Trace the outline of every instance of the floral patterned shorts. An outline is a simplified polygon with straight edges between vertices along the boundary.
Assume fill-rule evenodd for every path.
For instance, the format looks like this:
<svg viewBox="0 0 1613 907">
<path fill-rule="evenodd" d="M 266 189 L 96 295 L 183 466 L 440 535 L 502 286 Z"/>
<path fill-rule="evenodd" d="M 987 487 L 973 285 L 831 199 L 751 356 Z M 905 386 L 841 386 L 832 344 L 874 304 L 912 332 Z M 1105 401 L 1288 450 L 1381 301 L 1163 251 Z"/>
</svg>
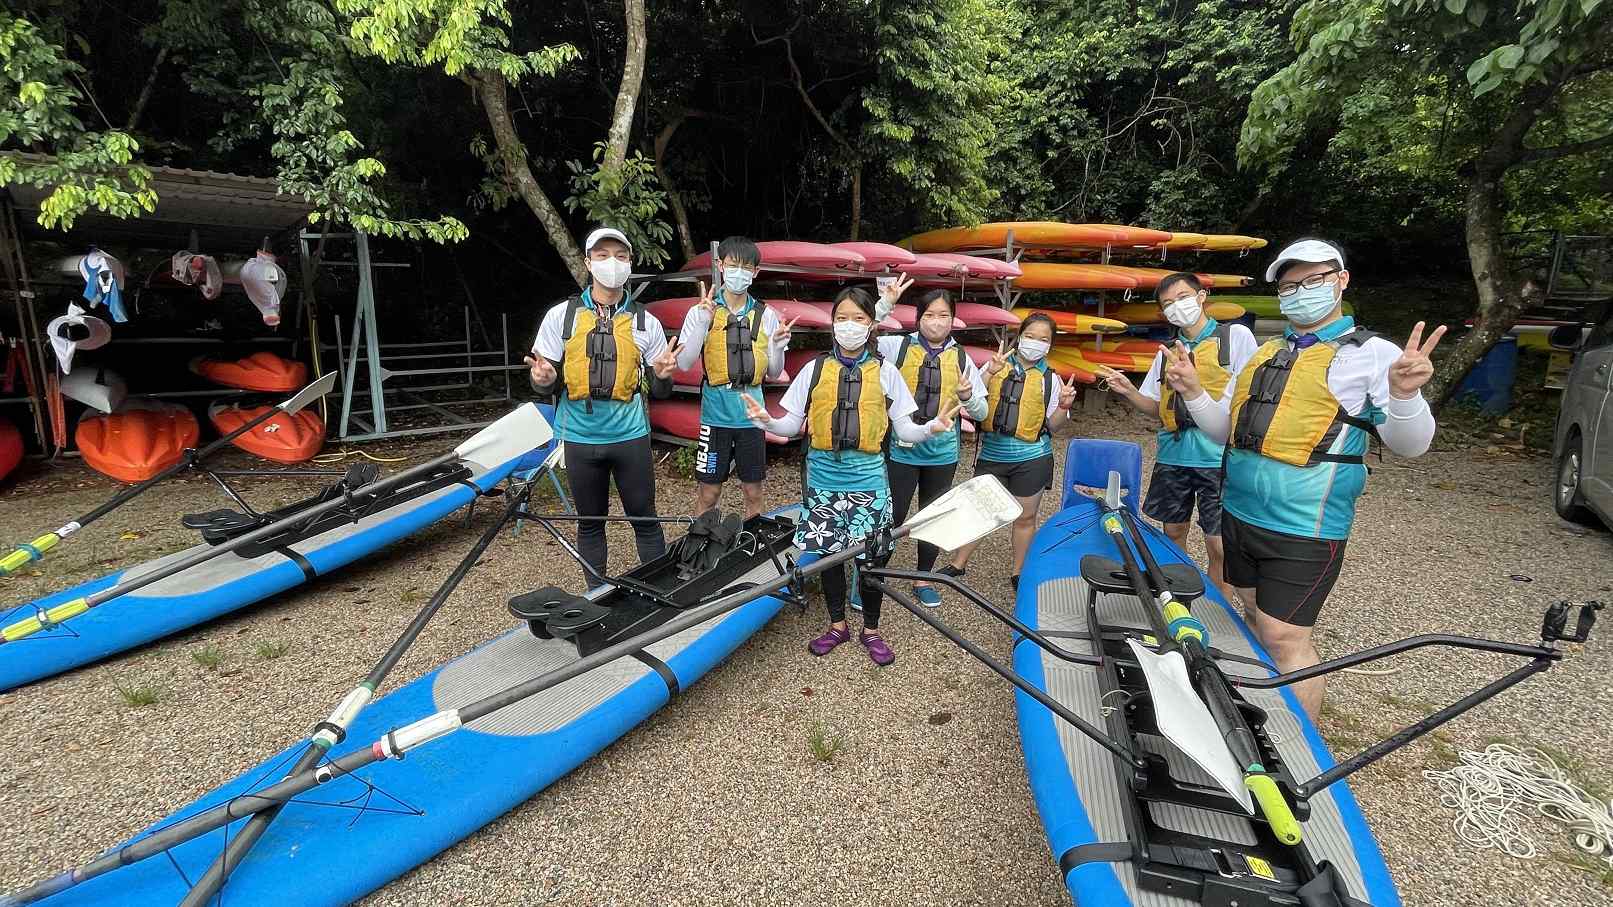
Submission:
<svg viewBox="0 0 1613 907">
<path fill-rule="evenodd" d="M 795 540 L 805 551 L 820 554 L 832 554 L 893 523 L 892 508 L 889 491 L 830 491 L 808 490 L 804 516 L 796 531 Z"/>
</svg>

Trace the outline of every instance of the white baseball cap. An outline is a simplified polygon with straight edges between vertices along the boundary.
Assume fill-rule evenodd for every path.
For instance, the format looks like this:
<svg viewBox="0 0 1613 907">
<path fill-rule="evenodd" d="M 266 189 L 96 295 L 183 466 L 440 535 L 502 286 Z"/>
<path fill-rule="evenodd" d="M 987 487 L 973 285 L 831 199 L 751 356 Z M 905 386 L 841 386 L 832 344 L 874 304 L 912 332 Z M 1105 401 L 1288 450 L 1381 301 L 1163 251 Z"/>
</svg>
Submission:
<svg viewBox="0 0 1613 907">
<path fill-rule="evenodd" d="M 634 250 L 630 241 L 623 232 L 617 229 L 608 227 L 601 227 L 593 231 L 588 235 L 584 245 L 584 253 L 588 253 L 602 241 L 608 239 L 617 240 L 627 247 L 630 253 Z"/>
<path fill-rule="evenodd" d="M 1339 261 L 1340 269 L 1344 269 L 1344 256 L 1341 250 L 1327 242 L 1315 239 L 1307 239 L 1294 242 L 1284 248 L 1266 269 L 1265 278 L 1267 282 L 1274 282 L 1283 269 L 1291 262 L 1301 262 L 1318 263 L 1332 261 Z"/>
<path fill-rule="evenodd" d="M 84 314 L 74 306 L 68 313 L 51 321 L 47 327 L 46 332 L 63 374 L 71 374 L 73 355 L 78 350 L 93 350 L 106 345 L 111 339 L 111 328 L 103 319 L 90 315 Z"/>
</svg>

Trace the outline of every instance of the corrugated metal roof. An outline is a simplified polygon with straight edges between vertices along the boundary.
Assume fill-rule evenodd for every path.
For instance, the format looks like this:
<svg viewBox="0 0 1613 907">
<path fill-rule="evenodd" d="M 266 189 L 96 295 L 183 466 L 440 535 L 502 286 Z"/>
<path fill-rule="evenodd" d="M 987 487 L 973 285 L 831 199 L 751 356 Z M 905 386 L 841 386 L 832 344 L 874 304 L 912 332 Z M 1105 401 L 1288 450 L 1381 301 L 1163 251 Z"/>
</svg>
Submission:
<svg viewBox="0 0 1613 907">
<path fill-rule="evenodd" d="M 173 226 L 276 233 L 298 226 L 314 208 L 305 198 L 280 193 L 273 179 L 235 174 L 148 165 L 152 173 L 151 188 L 159 195 L 156 211 L 136 218 L 120 219 L 90 212 L 79 218 L 72 233 L 107 229 L 122 234 L 142 234 L 144 226 L 166 225 L 169 229 L 154 232 L 170 232 Z M 45 188 L 15 184 L 6 188 L 21 215 L 23 231 L 36 234 L 42 232 L 31 216 L 50 192 Z M 8 152 L 12 157 L 35 162 L 49 160 L 44 155 Z"/>
</svg>

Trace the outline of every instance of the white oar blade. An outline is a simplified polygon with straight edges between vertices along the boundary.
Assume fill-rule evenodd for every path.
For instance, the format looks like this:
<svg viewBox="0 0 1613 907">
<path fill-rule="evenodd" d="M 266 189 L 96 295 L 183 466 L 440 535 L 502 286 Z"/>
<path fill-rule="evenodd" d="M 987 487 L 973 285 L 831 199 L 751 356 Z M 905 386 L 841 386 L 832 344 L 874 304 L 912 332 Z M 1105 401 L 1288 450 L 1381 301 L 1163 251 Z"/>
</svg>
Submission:
<svg viewBox="0 0 1613 907">
<path fill-rule="evenodd" d="M 1208 708 L 1192 686 L 1182 654 L 1176 651 L 1157 654 L 1135 640 L 1126 640 L 1143 671 L 1160 733 L 1173 745 L 1209 775 L 1251 815 L 1255 814 L 1254 803 L 1239 766 Z"/>
<path fill-rule="evenodd" d="M 961 485 L 954 487 L 910 519 L 906 524 L 912 538 L 927 542 L 945 550 L 952 550 L 974 541 L 1010 523 L 1021 514 L 1021 506 L 995 476 L 985 475 L 976 477 Z"/>
<path fill-rule="evenodd" d="M 460 458 L 490 469 L 517 458 L 548 442 L 553 437 L 552 428 L 533 403 L 524 403 L 456 447 L 455 452 Z"/>
<path fill-rule="evenodd" d="M 338 376 L 337 372 L 330 372 L 308 385 L 291 398 L 280 404 L 279 408 L 287 413 L 293 414 L 318 401 L 334 389 Z"/>
<path fill-rule="evenodd" d="M 1121 477 L 1118 471 L 1111 470 L 1108 475 L 1108 481 L 1104 496 L 1104 500 L 1107 507 L 1112 510 L 1118 510 L 1121 504 L 1122 493 L 1121 486 Z"/>
</svg>

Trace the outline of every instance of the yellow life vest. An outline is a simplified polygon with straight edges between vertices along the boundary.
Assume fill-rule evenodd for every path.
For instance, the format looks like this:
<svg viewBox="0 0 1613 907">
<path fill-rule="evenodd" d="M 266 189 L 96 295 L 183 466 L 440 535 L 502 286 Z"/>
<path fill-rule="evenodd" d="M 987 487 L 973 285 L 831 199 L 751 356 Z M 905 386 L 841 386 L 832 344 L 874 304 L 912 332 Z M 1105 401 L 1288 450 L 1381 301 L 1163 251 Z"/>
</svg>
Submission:
<svg viewBox="0 0 1613 907">
<path fill-rule="evenodd" d="M 1052 393 L 1052 371 L 1046 367 L 1024 371 L 1009 365 L 988 380 L 988 414 L 986 426 L 991 431 L 1012 436 L 1027 442 L 1036 442 L 1047 432 L 1046 419 L 1047 406 Z M 1039 371 L 1043 374 L 1040 382 L 1026 380 L 1030 371 Z"/>
<path fill-rule="evenodd" d="M 767 372 L 769 337 L 760 329 L 765 309 L 760 303 L 753 303 L 750 318 L 735 317 L 726 304 L 716 306 L 703 349 L 705 383 L 714 386 L 761 385 Z"/>
<path fill-rule="evenodd" d="M 833 352 L 826 352 L 815 360 L 814 375 L 808 391 L 808 440 L 814 450 L 855 450 L 866 453 L 881 453 L 889 426 L 888 404 L 880 379 L 882 359 L 872 351 L 864 361 L 848 368 Z"/>
<path fill-rule="evenodd" d="M 1253 451 L 1276 460 L 1298 466 L 1310 466 L 1325 462 L 1363 464 L 1364 456 L 1328 453 L 1344 426 L 1351 426 L 1377 437 L 1376 425 L 1347 413 L 1328 387 L 1328 371 L 1341 345 L 1360 346 L 1376 335 L 1360 328 L 1339 337 L 1296 350 L 1286 338 L 1276 338 L 1263 345 L 1240 373 L 1231 402 L 1231 447 Z"/>
<path fill-rule="evenodd" d="M 932 355 L 915 341 L 911 334 L 903 338 L 895 363 L 918 406 L 913 421 L 922 424 L 937 417 L 938 413 L 958 403 L 958 388 L 965 370 L 965 351 L 960 344 L 952 348 L 956 354 L 955 367 L 943 362 L 944 351 Z M 916 347 L 918 352 L 910 356 L 909 350 Z"/>
<path fill-rule="evenodd" d="M 1213 400 L 1220 400 L 1230 380 L 1230 324 L 1217 323 L 1210 335 L 1196 345 L 1189 354 L 1197 369 L 1201 385 Z M 1161 376 L 1158 411 L 1165 430 L 1179 433 L 1195 425 L 1184 401 Z"/>
<path fill-rule="evenodd" d="M 568 308 L 562 332 L 564 355 L 561 372 L 569 400 L 607 400 L 630 401 L 639 393 L 641 380 L 641 355 L 634 333 L 635 319 L 640 330 L 645 325 L 642 307 L 635 315 L 630 305 L 619 306 L 610 321 L 601 321 L 596 310 L 583 304 L 581 297 L 572 297 L 567 304 Z"/>
</svg>

